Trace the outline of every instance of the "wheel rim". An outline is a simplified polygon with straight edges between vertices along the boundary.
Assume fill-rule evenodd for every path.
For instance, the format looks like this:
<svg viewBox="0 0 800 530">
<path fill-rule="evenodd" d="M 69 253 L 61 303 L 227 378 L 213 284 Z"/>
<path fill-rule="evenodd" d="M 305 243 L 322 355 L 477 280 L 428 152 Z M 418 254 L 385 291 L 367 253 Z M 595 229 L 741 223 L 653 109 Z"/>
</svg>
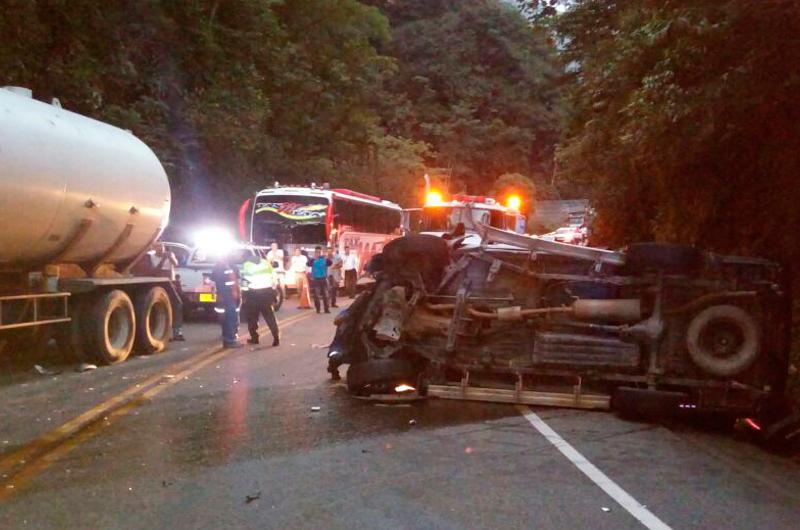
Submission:
<svg viewBox="0 0 800 530">
<path fill-rule="evenodd" d="M 707 351 L 717 358 L 724 359 L 728 358 L 734 355 L 738 352 L 744 341 L 744 339 L 741 328 L 733 321 L 726 319 L 719 319 L 709 323 L 702 331 L 700 337 L 700 343 Z"/>
<path fill-rule="evenodd" d="M 132 331 L 132 327 L 128 311 L 123 307 L 115 307 L 109 316 L 107 329 L 109 344 L 116 350 L 121 350 L 125 348 L 131 336 Z"/>
<path fill-rule="evenodd" d="M 150 309 L 147 322 L 148 329 L 151 336 L 156 339 L 160 339 L 164 337 L 168 331 L 167 326 L 168 314 L 167 309 L 163 303 L 156 303 Z"/>
</svg>

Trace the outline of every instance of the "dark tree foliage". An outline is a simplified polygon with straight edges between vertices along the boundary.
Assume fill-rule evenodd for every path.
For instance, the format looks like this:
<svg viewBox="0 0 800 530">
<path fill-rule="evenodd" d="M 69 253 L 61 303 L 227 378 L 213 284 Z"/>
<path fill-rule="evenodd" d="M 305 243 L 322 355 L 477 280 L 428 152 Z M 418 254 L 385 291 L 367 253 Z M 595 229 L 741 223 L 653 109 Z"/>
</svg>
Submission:
<svg viewBox="0 0 800 530">
<path fill-rule="evenodd" d="M 557 139 L 558 117 L 555 85 L 558 75 L 552 47 L 545 38 L 545 33 L 531 27 L 515 7 L 504 2 L 483 0 L 385 0 L 372 2 L 388 13 L 394 36 L 384 51 L 397 59 L 398 73 L 389 82 L 390 104 L 383 114 L 388 130 L 399 136 L 425 140 L 435 153 L 428 163 L 451 175 L 454 191 L 463 188 L 472 193 L 488 193 L 497 177 L 503 173 L 551 174 L 553 147 Z"/>
<path fill-rule="evenodd" d="M 200 0 L 189 2 L 166 0 L 7 0 L 0 15 L 0 83 L 32 87 L 37 98 L 59 97 L 66 108 L 131 129 L 155 150 L 168 170 L 175 198 L 174 214 L 188 216 L 211 211 L 230 212 L 235 204 L 255 190 L 275 180 L 301 183 L 331 181 L 335 184 L 368 174 L 377 160 L 398 155 L 406 165 L 421 164 L 422 144 L 389 138 L 381 128 L 377 103 L 385 78 L 394 70 L 393 59 L 380 55 L 375 47 L 389 38 L 387 19 L 376 9 L 352 0 Z"/>
<path fill-rule="evenodd" d="M 551 71 L 520 15 L 493 2 L 426 1 L 365 3 L 354 0 L 107 0 L 6 0 L 0 15 L 0 84 L 30 86 L 38 99 L 58 97 L 67 108 L 132 130 L 155 150 L 170 175 L 174 198 L 173 219 L 185 220 L 201 213 L 228 216 L 241 199 L 276 180 L 286 183 L 328 182 L 378 194 L 409 204 L 417 201 L 426 163 L 445 162 L 473 179 L 485 172 L 488 185 L 502 172 L 544 167 L 553 142 L 550 99 L 541 83 Z M 382 9 L 395 21 L 397 47 L 390 45 L 390 24 Z"/>
<path fill-rule="evenodd" d="M 800 78 L 793 67 L 800 62 L 800 12 L 797 2 L 780 0 L 672 0 L 668 2 L 647 0 L 576 0 L 561 3 L 565 12 L 542 11 L 555 2 L 526 2 L 537 24 L 545 24 L 556 36 L 570 77 L 564 105 L 567 110 L 565 138 L 558 151 L 559 178 L 591 194 L 599 214 L 596 233 L 611 246 L 646 239 L 689 242 L 728 252 L 763 255 L 796 262 L 800 256 L 796 233 L 800 225 L 800 182 L 800 105 L 798 101 Z"/>
</svg>

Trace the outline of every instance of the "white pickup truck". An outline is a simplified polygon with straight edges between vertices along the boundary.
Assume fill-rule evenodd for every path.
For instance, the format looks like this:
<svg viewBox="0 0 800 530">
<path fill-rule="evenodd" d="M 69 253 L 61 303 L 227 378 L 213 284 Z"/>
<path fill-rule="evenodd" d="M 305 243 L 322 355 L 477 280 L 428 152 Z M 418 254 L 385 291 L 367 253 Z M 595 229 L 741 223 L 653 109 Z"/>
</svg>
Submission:
<svg viewBox="0 0 800 530">
<path fill-rule="evenodd" d="M 193 248 L 180 243 L 165 243 L 165 247 L 176 256 L 178 263 L 175 269 L 176 279 L 179 282 L 185 315 L 191 315 L 199 309 L 209 315 L 214 315 L 214 309 L 217 300 L 216 289 L 210 278 L 215 261 L 213 253 L 210 249 L 199 246 Z M 243 244 L 239 244 L 232 250 L 235 255 L 231 260 L 235 263 L 241 263 L 250 255 L 257 253 L 264 259 L 269 248 Z M 278 299 L 273 309 L 278 310 L 283 302 L 283 290 L 278 288 Z"/>
</svg>

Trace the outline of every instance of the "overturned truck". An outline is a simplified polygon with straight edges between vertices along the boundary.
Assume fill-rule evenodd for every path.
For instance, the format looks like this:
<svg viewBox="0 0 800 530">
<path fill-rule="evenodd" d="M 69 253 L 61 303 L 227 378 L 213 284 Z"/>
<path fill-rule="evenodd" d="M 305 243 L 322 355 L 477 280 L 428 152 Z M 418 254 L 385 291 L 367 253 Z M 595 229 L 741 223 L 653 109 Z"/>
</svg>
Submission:
<svg viewBox="0 0 800 530">
<path fill-rule="evenodd" d="M 746 417 L 773 424 L 788 411 L 784 397 L 789 361 L 791 306 L 788 279 L 779 265 L 766 260 L 719 255 L 680 245 L 654 243 L 633 244 L 622 253 L 550 242 L 482 226 L 481 243 L 463 246 L 463 238 L 442 239 L 421 234 L 393 240 L 370 265 L 376 281 L 338 320 L 337 334 L 329 350 L 330 369 L 335 375 L 338 365 L 348 363 L 347 382 L 349 391 L 358 397 L 408 391 L 444 397 L 593 408 L 614 408 L 626 414 L 687 409 L 720 413 L 732 417 Z"/>
</svg>

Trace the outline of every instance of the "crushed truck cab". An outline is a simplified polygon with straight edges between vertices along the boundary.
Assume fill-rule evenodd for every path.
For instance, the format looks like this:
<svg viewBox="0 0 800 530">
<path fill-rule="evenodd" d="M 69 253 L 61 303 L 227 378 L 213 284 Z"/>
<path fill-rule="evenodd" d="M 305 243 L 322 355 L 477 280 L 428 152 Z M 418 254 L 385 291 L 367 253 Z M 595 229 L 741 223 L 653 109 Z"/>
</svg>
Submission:
<svg viewBox="0 0 800 530">
<path fill-rule="evenodd" d="M 410 236 L 391 242 L 372 268 L 378 281 L 343 314 L 331 351 L 331 365 L 350 363 L 347 378 L 350 393 L 360 396 L 384 394 L 412 387 L 419 393 L 455 398 L 591 408 L 612 408 L 631 415 L 660 411 L 703 410 L 739 417 L 768 418 L 775 410 L 785 410 L 783 396 L 788 370 L 790 303 L 787 279 L 778 264 L 766 260 L 719 255 L 682 245 L 651 243 L 635 244 L 620 252 L 561 244 L 483 226 L 480 245 L 462 246 L 463 239 L 447 240 L 427 235 Z"/>
</svg>

